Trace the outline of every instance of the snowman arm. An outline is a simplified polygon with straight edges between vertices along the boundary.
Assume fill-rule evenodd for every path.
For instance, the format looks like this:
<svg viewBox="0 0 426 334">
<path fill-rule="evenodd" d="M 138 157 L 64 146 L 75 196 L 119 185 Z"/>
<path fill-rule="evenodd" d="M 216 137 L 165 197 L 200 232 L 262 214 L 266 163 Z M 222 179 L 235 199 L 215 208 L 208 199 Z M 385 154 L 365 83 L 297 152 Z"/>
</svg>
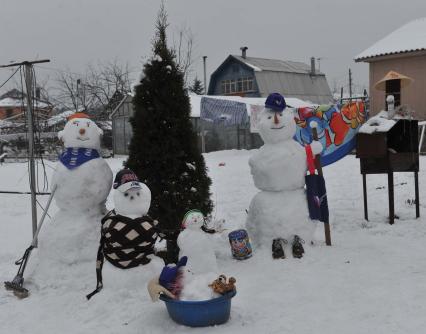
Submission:
<svg viewBox="0 0 426 334">
<path fill-rule="evenodd" d="M 159 284 L 159 277 L 155 277 L 149 281 L 147 288 L 150 296 L 153 302 L 158 301 L 160 294 L 164 294 L 169 297 L 173 299 L 177 298 L 169 291 L 164 287 Z"/>
</svg>

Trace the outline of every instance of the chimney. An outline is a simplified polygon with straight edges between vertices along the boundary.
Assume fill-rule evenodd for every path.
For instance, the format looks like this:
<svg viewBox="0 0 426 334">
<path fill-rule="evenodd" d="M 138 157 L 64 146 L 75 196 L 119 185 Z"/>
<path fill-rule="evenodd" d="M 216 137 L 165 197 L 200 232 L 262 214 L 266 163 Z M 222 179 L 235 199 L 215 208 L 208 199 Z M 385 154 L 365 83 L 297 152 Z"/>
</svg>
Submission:
<svg viewBox="0 0 426 334">
<path fill-rule="evenodd" d="M 312 76 L 316 75 L 315 64 L 315 57 L 311 57 L 311 75 L 314 75 Z"/>
<path fill-rule="evenodd" d="M 242 58 L 246 59 L 246 49 L 247 51 L 248 47 L 241 47 L 240 49 L 242 52 Z"/>
</svg>

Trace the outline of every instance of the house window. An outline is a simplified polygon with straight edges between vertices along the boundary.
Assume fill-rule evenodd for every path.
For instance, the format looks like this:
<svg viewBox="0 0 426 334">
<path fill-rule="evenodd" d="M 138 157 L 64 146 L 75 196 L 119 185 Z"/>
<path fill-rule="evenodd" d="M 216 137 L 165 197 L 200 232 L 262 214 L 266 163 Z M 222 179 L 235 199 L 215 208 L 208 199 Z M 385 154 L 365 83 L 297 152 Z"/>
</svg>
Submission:
<svg viewBox="0 0 426 334">
<path fill-rule="evenodd" d="M 395 107 L 400 106 L 401 102 L 401 80 L 399 79 L 395 79 L 393 80 L 387 80 L 386 83 L 386 98 L 389 94 L 394 96 L 394 105 Z"/>
<path fill-rule="evenodd" d="M 239 78 L 236 80 L 225 80 L 221 81 L 221 90 L 222 94 L 230 94 L 248 92 L 254 90 L 253 79 L 252 77 L 241 77 L 243 78 Z"/>
</svg>

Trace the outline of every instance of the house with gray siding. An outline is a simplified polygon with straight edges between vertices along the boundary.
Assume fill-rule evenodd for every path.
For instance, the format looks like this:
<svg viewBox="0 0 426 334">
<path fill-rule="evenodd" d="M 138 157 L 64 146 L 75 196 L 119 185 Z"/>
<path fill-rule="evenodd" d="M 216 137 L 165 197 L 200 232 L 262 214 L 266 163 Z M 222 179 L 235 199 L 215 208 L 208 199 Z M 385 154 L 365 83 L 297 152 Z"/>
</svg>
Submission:
<svg viewBox="0 0 426 334">
<path fill-rule="evenodd" d="M 242 55 L 229 55 L 225 60 L 211 75 L 208 91 L 208 95 L 237 95 L 245 97 L 265 97 L 274 92 L 278 92 L 285 96 L 289 96 L 297 98 L 317 104 L 326 104 L 332 102 L 332 95 L 324 73 L 317 71 L 315 67 L 315 59 L 311 58 L 311 66 L 301 62 L 290 61 L 252 57 L 247 56 L 246 47 L 242 47 Z"/>
</svg>

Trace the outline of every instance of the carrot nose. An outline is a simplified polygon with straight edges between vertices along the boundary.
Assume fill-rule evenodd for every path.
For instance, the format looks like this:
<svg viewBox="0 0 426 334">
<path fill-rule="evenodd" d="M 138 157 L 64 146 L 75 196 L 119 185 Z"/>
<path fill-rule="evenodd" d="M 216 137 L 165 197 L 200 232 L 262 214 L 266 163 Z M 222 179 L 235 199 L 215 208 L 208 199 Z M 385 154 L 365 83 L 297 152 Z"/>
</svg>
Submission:
<svg viewBox="0 0 426 334">
<path fill-rule="evenodd" d="M 274 124 L 279 124 L 279 120 L 277 114 L 278 113 L 274 113 Z"/>
<path fill-rule="evenodd" d="M 82 135 L 84 135 L 86 131 L 85 129 L 81 128 L 79 130 L 79 134 Z"/>
</svg>

